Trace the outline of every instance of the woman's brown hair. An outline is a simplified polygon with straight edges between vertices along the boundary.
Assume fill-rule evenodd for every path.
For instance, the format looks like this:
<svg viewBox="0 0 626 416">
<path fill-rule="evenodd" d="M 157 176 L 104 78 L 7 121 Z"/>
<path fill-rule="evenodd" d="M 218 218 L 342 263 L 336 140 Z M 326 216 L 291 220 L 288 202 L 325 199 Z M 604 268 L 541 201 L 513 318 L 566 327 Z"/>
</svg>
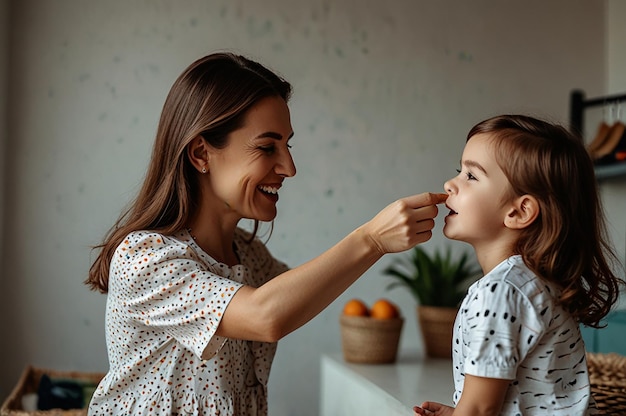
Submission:
<svg viewBox="0 0 626 416">
<path fill-rule="evenodd" d="M 524 115 L 502 115 L 485 120 L 472 128 L 467 137 L 468 142 L 475 134 L 486 133 L 491 135 L 497 162 L 511 184 L 513 196 L 530 195 L 536 198 L 540 206 L 540 214 L 534 223 L 523 230 L 516 247 L 516 254 L 520 254 L 527 266 L 543 279 L 556 283 L 562 290 L 560 301 L 578 321 L 588 326 L 597 327 L 618 300 L 620 285 L 625 283 L 614 274 L 612 267 L 620 264 L 610 244 L 592 161 L 585 148 L 582 138 L 571 133 L 563 127 Z"/>
<path fill-rule="evenodd" d="M 288 101 L 291 94 L 291 85 L 281 77 L 260 64 L 242 56 L 226 52 L 219 52 L 200 58 L 185 69 L 172 86 L 163 106 L 150 161 L 143 185 L 135 200 L 108 232 L 102 243 L 93 249 L 101 249 L 90 268 L 88 277 L 85 282 L 91 289 L 106 293 L 108 289 L 109 267 L 114 251 L 130 232 L 145 229 L 167 234 L 171 234 L 183 229 L 194 212 L 199 194 L 196 173 L 187 157 L 186 146 L 199 134 L 212 146 L 223 149 L 228 143 L 229 134 L 242 126 L 246 111 L 261 99 L 270 96 L 278 96 Z M 255 232 L 258 225 L 255 221 Z"/>
</svg>

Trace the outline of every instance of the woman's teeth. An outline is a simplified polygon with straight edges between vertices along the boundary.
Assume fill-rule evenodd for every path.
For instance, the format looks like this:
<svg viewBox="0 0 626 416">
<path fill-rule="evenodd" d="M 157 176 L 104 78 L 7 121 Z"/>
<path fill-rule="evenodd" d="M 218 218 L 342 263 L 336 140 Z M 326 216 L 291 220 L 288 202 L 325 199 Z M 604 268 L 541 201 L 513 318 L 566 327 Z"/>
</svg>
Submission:
<svg viewBox="0 0 626 416">
<path fill-rule="evenodd" d="M 263 192 L 271 194 L 276 194 L 278 193 L 278 189 L 277 187 L 265 186 L 259 186 L 258 189 L 259 189 Z"/>
</svg>

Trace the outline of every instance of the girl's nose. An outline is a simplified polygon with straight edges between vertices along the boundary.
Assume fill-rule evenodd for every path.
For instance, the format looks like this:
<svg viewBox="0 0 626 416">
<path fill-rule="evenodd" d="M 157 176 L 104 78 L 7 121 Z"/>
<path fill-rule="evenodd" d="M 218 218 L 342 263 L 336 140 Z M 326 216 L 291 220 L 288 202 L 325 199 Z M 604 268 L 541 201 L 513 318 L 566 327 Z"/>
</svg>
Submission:
<svg viewBox="0 0 626 416">
<path fill-rule="evenodd" d="M 446 193 L 450 195 L 451 194 L 453 193 L 453 189 L 452 178 L 444 183 L 444 189 Z"/>
</svg>

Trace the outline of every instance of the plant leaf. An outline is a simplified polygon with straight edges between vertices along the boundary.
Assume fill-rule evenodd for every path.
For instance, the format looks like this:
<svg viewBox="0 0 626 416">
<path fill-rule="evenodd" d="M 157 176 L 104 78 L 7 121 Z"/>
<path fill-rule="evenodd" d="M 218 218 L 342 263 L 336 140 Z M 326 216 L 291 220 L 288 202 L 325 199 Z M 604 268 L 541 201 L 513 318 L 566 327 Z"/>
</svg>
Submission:
<svg viewBox="0 0 626 416">
<path fill-rule="evenodd" d="M 396 256 L 391 264 L 383 270 L 384 274 L 395 280 L 387 286 L 388 290 L 398 287 L 406 287 L 419 304 L 423 305 L 453 307 L 457 307 L 465 296 L 468 286 L 480 276 L 480 269 L 475 261 L 465 252 L 454 259 L 450 245 L 444 251 L 437 249 L 431 255 L 417 245 L 406 255 Z"/>
</svg>

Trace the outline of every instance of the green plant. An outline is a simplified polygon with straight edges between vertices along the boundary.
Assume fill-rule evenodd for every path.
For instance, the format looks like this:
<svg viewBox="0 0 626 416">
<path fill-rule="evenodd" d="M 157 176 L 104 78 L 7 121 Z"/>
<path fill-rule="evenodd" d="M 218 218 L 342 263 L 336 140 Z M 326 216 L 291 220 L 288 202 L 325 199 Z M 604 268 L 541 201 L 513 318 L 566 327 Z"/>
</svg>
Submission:
<svg viewBox="0 0 626 416">
<path fill-rule="evenodd" d="M 388 285 L 387 289 L 398 287 L 408 288 L 410 292 L 419 304 L 426 306 L 458 307 L 464 296 L 469 285 L 478 278 L 481 271 L 476 262 L 473 261 L 467 253 L 463 253 L 458 259 L 453 259 L 450 247 L 446 249 L 445 253 L 438 249 L 431 255 L 417 245 L 410 252 L 408 256 L 397 256 L 392 264 L 383 270 L 384 274 L 397 280 Z"/>
</svg>

